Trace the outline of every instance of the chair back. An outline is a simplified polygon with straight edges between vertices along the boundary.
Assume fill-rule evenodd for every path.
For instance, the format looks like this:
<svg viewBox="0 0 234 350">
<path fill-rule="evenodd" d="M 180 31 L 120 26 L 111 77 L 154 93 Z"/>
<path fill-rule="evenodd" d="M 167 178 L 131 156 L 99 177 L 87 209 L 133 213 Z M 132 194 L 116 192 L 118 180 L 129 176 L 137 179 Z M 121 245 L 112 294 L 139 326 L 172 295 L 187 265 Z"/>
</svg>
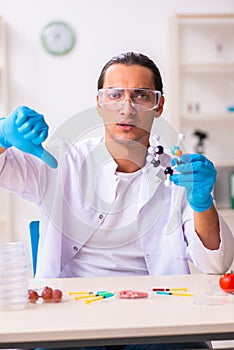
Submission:
<svg viewBox="0 0 234 350">
<path fill-rule="evenodd" d="M 33 271 L 35 277 L 37 262 L 38 244 L 39 240 L 39 221 L 31 221 L 29 225 L 30 234 L 31 244 L 32 255 Z"/>
</svg>

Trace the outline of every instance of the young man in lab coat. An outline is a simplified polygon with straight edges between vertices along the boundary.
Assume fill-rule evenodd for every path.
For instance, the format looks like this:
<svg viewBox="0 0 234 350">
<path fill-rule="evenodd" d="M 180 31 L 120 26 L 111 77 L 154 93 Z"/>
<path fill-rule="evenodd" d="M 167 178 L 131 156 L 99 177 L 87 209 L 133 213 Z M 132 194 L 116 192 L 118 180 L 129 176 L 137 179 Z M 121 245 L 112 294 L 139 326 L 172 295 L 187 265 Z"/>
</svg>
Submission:
<svg viewBox="0 0 234 350">
<path fill-rule="evenodd" d="M 40 238 L 36 276 L 41 278 L 56 277 L 80 277 L 136 275 L 189 274 L 188 260 L 192 261 L 196 267 L 205 273 L 219 274 L 225 272 L 231 265 L 234 256 L 232 232 L 216 210 L 211 193 L 215 182 L 216 172 L 212 163 L 205 156 L 197 154 L 183 155 L 176 167 L 176 172 L 170 177 L 171 185 L 165 186 L 164 168 L 172 164 L 166 153 L 160 156 L 160 166 L 154 167 L 148 154 L 152 124 L 163 112 L 164 101 L 162 80 L 158 68 L 147 56 L 130 52 L 112 58 L 104 67 L 98 81 L 97 110 L 104 122 L 105 132 L 104 137 L 96 137 L 80 142 L 69 144 L 60 139 L 50 150 L 53 156 L 40 145 L 47 138 L 48 128 L 42 115 L 26 107 L 19 107 L 4 119 L 0 119 L 0 143 L 1 147 L 0 166 L 0 186 L 8 189 L 37 204 L 40 211 Z M 166 344 L 158 348 L 154 344 L 152 349 L 167 349 Z M 144 350 L 152 345 L 144 345 Z M 174 349 L 171 343 L 169 349 Z"/>
</svg>

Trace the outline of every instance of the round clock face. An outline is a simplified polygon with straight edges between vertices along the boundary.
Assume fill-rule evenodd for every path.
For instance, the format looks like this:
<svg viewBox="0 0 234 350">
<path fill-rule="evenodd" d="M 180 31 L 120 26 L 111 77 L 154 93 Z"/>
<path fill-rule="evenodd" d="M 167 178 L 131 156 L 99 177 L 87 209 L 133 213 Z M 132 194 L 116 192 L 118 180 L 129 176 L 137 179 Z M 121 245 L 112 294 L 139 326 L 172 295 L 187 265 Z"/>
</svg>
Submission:
<svg viewBox="0 0 234 350">
<path fill-rule="evenodd" d="M 57 21 L 56 21 L 49 23 L 42 31 L 41 38 L 43 45 L 48 52 L 55 55 L 62 55 L 66 54 L 71 51 L 75 44 L 75 35 L 73 31 L 69 25 L 63 22 Z"/>
</svg>

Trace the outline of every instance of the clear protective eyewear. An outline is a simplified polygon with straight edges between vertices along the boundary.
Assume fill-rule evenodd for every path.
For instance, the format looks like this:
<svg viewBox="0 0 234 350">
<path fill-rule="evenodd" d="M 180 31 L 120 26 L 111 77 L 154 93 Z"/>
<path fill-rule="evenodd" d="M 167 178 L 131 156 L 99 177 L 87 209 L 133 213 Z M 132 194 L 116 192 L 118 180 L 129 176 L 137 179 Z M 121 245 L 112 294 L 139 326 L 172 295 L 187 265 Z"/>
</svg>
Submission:
<svg viewBox="0 0 234 350">
<path fill-rule="evenodd" d="M 108 88 L 104 89 L 98 89 L 98 101 L 101 107 L 110 110 L 120 110 L 124 105 L 126 100 L 131 100 L 131 106 L 137 109 L 140 108 L 147 110 L 152 110 L 158 107 L 160 101 L 161 95 L 161 91 L 139 88 Z"/>
</svg>

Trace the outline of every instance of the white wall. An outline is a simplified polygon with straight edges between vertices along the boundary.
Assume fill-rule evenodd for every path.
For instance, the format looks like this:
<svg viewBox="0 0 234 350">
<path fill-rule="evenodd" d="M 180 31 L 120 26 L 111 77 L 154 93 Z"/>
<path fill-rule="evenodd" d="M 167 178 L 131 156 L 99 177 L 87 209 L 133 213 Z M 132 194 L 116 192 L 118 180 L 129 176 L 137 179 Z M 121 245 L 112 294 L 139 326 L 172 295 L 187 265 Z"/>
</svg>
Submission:
<svg viewBox="0 0 234 350">
<path fill-rule="evenodd" d="M 166 97 L 169 90 L 168 47 L 168 17 L 175 13 L 227 13 L 234 12 L 234 0 L 228 0 L 141 0 L 121 0 L 117 1 L 101 0 L 0 0 L 0 15 L 4 17 L 7 28 L 7 54 L 9 86 L 9 111 L 19 105 L 26 104 L 45 114 L 50 127 L 51 133 L 66 119 L 80 111 L 93 106 L 95 102 L 96 84 L 100 70 L 106 61 L 114 55 L 131 50 L 144 53 L 151 57 L 158 65 L 163 76 Z M 52 20 L 63 20 L 71 24 L 77 35 L 77 43 L 74 50 L 66 56 L 56 57 L 48 54 L 42 47 L 40 40 L 40 33 L 43 27 Z M 13 239 L 27 238 L 27 226 L 30 219 L 37 216 L 37 209 L 30 203 L 14 198 L 12 205 Z M 164 115 L 169 118 L 170 112 L 169 101 L 167 101 Z"/>
</svg>

